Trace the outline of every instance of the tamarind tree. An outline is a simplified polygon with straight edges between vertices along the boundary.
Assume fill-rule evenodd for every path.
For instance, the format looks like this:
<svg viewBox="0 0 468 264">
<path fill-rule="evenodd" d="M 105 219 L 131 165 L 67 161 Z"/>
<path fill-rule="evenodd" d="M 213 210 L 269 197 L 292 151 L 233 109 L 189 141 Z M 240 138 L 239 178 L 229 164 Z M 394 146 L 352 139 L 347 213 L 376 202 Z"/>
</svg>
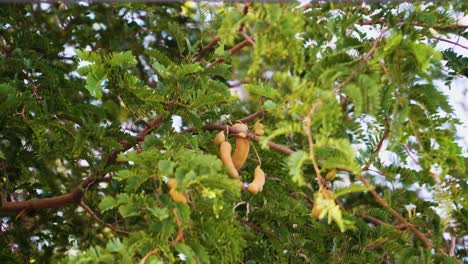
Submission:
<svg viewBox="0 0 468 264">
<path fill-rule="evenodd" d="M 467 158 L 455 140 L 459 121 L 440 86 L 468 76 L 467 58 L 453 50 L 468 50 L 455 40 L 468 38 L 467 23 L 458 20 L 468 8 L 463 0 L 432 3 L 343 4 L 255 3 L 205 4 L 184 3 L 148 4 L 135 3 L 107 4 L 5 4 L 0 7 L 0 138 L 1 212 L 0 263 L 176 263 L 460 263 L 467 260 Z M 232 147 L 220 160 L 219 144 Z M 441 49 L 437 44 L 447 42 L 455 49 Z M 225 131 L 222 139 L 213 140 L 220 131 Z"/>
</svg>

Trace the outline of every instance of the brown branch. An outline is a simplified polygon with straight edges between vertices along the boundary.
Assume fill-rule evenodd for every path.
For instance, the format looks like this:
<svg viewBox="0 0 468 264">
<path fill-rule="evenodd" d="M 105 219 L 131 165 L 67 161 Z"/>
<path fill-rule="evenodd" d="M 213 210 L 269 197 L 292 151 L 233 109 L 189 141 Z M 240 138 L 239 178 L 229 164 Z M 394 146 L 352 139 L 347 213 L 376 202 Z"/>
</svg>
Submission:
<svg viewBox="0 0 468 264">
<path fill-rule="evenodd" d="M 57 208 L 72 204 L 80 204 L 86 190 L 97 183 L 99 179 L 105 176 L 105 173 L 101 173 L 95 176 L 87 178 L 72 191 L 66 194 L 54 197 L 48 198 L 9 202 L 5 201 L 1 204 L 0 212 L 20 212 L 25 209 L 28 210 L 52 208 Z M 155 129 L 158 125 L 162 123 L 165 118 L 165 115 L 160 115 L 149 123 L 150 124 L 135 137 L 136 141 L 140 142 L 144 140 L 145 136 Z M 123 148 L 120 150 L 113 151 L 106 162 L 106 166 L 108 166 L 115 163 L 119 152 L 123 152 L 131 148 L 133 145 L 129 142 L 125 140 L 118 141 Z M 166 110 L 172 109 L 172 106 L 168 106 Z"/>
<path fill-rule="evenodd" d="M 364 216 L 359 216 L 365 221 L 371 223 L 376 226 L 388 224 L 383 221 L 377 218 L 369 216 L 363 215 Z"/>
<path fill-rule="evenodd" d="M 432 249 L 433 247 L 432 243 L 429 240 L 426 236 L 417 229 L 410 223 L 400 214 L 391 207 L 389 205 L 375 190 L 370 187 L 372 187 L 362 174 L 358 174 L 360 175 L 357 175 L 358 179 L 362 182 L 364 186 L 368 187 L 371 194 L 377 201 L 380 204 L 386 209 L 396 218 L 403 224 L 409 228 L 418 238 L 420 238 L 428 249 Z M 442 251 L 443 252 L 438 252 L 446 256 L 446 253 Z"/>
<path fill-rule="evenodd" d="M 233 135 L 243 132 L 235 128 L 229 126 L 218 124 L 209 124 L 211 125 L 206 125 L 202 128 L 208 130 L 228 130 L 230 134 L 235 134 Z M 271 149 L 273 149 L 277 150 L 286 154 L 293 154 L 295 151 L 285 146 L 275 143 L 271 141 L 268 141 L 267 144 Z M 248 132 L 246 134 L 249 139 L 259 142 L 262 138 L 252 133 Z"/>
<path fill-rule="evenodd" d="M 0 209 L 1 212 L 19 212 L 26 209 L 27 210 L 40 209 L 61 207 L 66 205 L 79 203 L 81 197 L 81 192 L 79 188 L 77 188 L 71 192 L 64 195 L 49 198 L 37 199 L 38 200 L 18 201 L 10 202 L 4 201 Z"/>
<path fill-rule="evenodd" d="M 458 46 L 464 49 L 467 49 L 468 51 L 468 46 L 465 46 L 457 42 L 446 39 L 439 37 L 435 38 L 434 39 L 445 42 Z"/>
<path fill-rule="evenodd" d="M 456 237 L 452 235 L 451 238 L 451 244 L 450 248 L 449 253 L 450 256 L 455 257 L 455 253 L 456 241 Z"/>
<path fill-rule="evenodd" d="M 233 55 L 240 51 L 243 48 L 248 45 L 250 45 L 250 41 L 246 39 L 244 40 L 233 47 L 229 50 L 230 55 Z M 207 65 L 208 68 L 216 65 L 221 63 L 225 61 L 223 58 L 217 58 L 217 59 Z M 251 40 L 254 40 L 254 38 L 250 37 Z"/>
<path fill-rule="evenodd" d="M 375 157 L 379 154 L 383 145 L 383 143 L 390 133 L 390 122 L 388 117 L 387 116 L 384 131 L 384 132 L 375 149 L 372 153 L 368 161 L 362 170 L 368 170 L 370 165 L 374 161 Z"/>
<path fill-rule="evenodd" d="M 156 248 L 150 251 L 143 257 L 139 263 L 140 264 L 145 264 L 148 258 L 153 255 L 159 252 L 161 250 L 158 248 Z"/>
<path fill-rule="evenodd" d="M 413 26 L 417 26 L 421 27 L 439 29 L 467 29 L 468 25 L 454 24 L 437 24 L 431 25 L 423 23 L 420 23 L 416 21 L 412 21 L 411 23 Z M 361 25 L 370 25 L 383 24 L 387 24 L 388 21 L 385 19 L 378 19 L 380 20 L 366 21 L 362 21 L 358 23 Z M 405 20 L 400 20 L 396 23 L 401 24 L 407 23 L 407 21 Z"/>
<path fill-rule="evenodd" d="M 201 61 L 205 55 L 208 50 L 211 49 L 219 42 L 220 38 L 217 36 L 215 36 L 208 44 L 202 47 L 200 51 L 198 56 L 193 60 L 196 62 Z"/>
<path fill-rule="evenodd" d="M 237 120 L 237 122 L 244 123 L 246 123 L 260 116 L 262 116 L 268 111 L 261 109 L 263 110 L 260 110 L 254 113 L 243 118 Z"/>
<path fill-rule="evenodd" d="M 346 84 L 350 83 L 355 76 L 362 71 L 365 66 L 367 61 L 369 61 L 377 49 L 377 47 L 380 42 L 383 38 L 384 35 L 387 30 L 382 30 L 379 35 L 374 41 L 371 48 L 361 59 L 361 61 L 359 65 L 353 71 L 349 77 L 342 82 L 336 85 L 335 84 L 334 91 L 336 93 L 338 93 L 340 89 L 346 85 Z"/>
<path fill-rule="evenodd" d="M 322 101 L 317 101 L 311 108 L 307 115 L 304 119 L 304 130 L 307 136 L 309 145 L 309 158 L 311 161 L 313 165 L 314 170 L 316 174 L 318 183 L 321 189 L 326 185 L 326 181 L 324 179 L 321 175 L 320 170 L 318 166 L 318 164 L 315 158 L 315 155 L 313 139 L 312 134 L 310 130 L 311 126 L 311 118 L 312 116 L 315 112 L 316 108 L 320 106 L 321 102 Z"/>
<path fill-rule="evenodd" d="M 429 240 L 426 235 L 422 233 L 412 224 L 407 221 L 405 217 L 404 217 L 395 210 L 373 189 L 371 185 L 364 177 L 361 173 L 356 175 L 361 182 L 362 182 L 364 186 L 369 188 L 369 191 L 373 197 L 377 200 L 377 202 L 393 215 L 397 219 L 403 224 L 402 226 L 406 227 L 412 231 L 424 244 L 428 249 L 432 249 L 433 247 L 432 243 Z M 354 174 L 354 172 L 349 169 L 345 168 L 339 168 L 339 170 L 349 172 L 347 173 Z M 442 249 L 438 249 L 439 254 L 446 255 L 446 254 Z M 398 226 L 394 228 L 399 229 Z"/>
<path fill-rule="evenodd" d="M 178 229 L 178 232 L 176 238 L 173 242 L 173 244 L 175 244 L 180 243 L 184 241 L 184 234 L 183 229 L 180 218 L 179 217 L 177 213 L 177 211 L 174 207 L 173 212 L 175 219 L 176 225 Z"/>
<path fill-rule="evenodd" d="M 237 220 L 244 224 L 257 233 L 261 233 L 266 235 L 267 237 L 272 238 L 277 238 L 275 234 L 272 232 L 265 230 L 262 228 L 252 223 L 242 219 L 238 217 Z"/>
<path fill-rule="evenodd" d="M 95 212 L 82 201 L 80 201 L 79 205 L 93 218 L 100 223 L 104 225 L 112 230 L 116 233 L 121 234 L 127 236 L 129 235 L 129 232 L 126 231 L 118 228 L 110 224 L 106 223 L 101 219 L 99 218 Z"/>
</svg>

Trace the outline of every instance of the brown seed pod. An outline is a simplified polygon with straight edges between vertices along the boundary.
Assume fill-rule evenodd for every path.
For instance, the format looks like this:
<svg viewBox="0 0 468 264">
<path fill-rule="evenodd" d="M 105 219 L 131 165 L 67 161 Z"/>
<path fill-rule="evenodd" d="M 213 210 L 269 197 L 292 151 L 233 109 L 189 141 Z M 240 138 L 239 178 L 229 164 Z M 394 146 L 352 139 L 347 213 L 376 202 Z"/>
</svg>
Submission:
<svg viewBox="0 0 468 264">
<path fill-rule="evenodd" d="M 318 218 L 319 220 L 319 217 L 323 209 L 318 206 L 316 201 L 314 201 L 314 204 L 311 212 L 311 216 L 312 218 L 317 220 Z"/>
<path fill-rule="evenodd" d="M 239 123 L 235 124 L 232 127 L 236 129 L 242 133 L 238 133 L 241 134 L 243 133 L 244 136 L 241 137 L 245 137 L 246 135 L 244 134 L 248 132 L 248 128 L 247 125 Z"/>
<path fill-rule="evenodd" d="M 264 126 L 260 121 L 259 119 L 254 125 L 253 127 L 254 131 L 255 134 L 259 136 L 263 136 L 264 134 Z"/>
<path fill-rule="evenodd" d="M 240 180 L 238 180 L 238 183 L 241 189 L 241 191 L 244 191 L 245 190 L 244 183 Z"/>
<path fill-rule="evenodd" d="M 222 142 L 226 141 L 226 138 L 224 132 L 225 131 L 221 131 L 215 136 L 214 141 L 215 145 L 219 146 Z"/>
<path fill-rule="evenodd" d="M 169 194 L 173 200 L 174 202 L 187 204 L 188 202 L 187 196 L 178 192 L 174 189 L 171 189 L 169 192 Z"/>
<path fill-rule="evenodd" d="M 226 141 L 221 143 L 220 148 L 220 157 L 223 164 L 228 170 L 228 173 L 229 177 L 234 178 L 239 178 L 239 174 L 234 165 L 233 162 L 231 155 L 232 148 L 230 143 Z"/>
<path fill-rule="evenodd" d="M 330 170 L 326 175 L 326 179 L 329 181 L 331 181 L 335 178 L 336 174 L 336 169 L 334 169 Z"/>
<path fill-rule="evenodd" d="M 248 191 L 253 194 L 255 194 L 262 191 L 265 181 L 265 175 L 263 171 L 260 166 L 257 166 L 254 172 L 254 180 L 248 186 Z"/>
<path fill-rule="evenodd" d="M 176 179 L 175 179 L 172 178 L 168 180 L 167 185 L 169 188 L 170 189 L 175 189 L 177 185 Z"/>
<path fill-rule="evenodd" d="M 236 135 L 236 146 L 233 156 L 232 154 L 232 158 L 235 168 L 238 170 L 242 167 L 247 159 L 250 149 L 250 143 L 248 138 L 246 138 L 246 133 L 248 129 L 246 125 L 244 124 L 235 124 L 233 127 L 238 129 L 242 131 L 242 132 Z"/>
<path fill-rule="evenodd" d="M 334 195 L 333 193 L 334 192 L 328 189 L 326 189 L 322 191 L 324 199 L 327 199 L 332 200 Z"/>
</svg>

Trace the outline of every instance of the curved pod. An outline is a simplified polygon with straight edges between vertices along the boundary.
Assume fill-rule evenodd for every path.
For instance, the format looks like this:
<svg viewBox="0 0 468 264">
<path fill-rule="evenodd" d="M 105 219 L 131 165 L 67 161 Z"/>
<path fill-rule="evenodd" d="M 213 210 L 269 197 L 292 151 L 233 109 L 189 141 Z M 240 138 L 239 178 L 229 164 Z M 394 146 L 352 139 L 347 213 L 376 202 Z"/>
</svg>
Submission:
<svg viewBox="0 0 468 264">
<path fill-rule="evenodd" d="M 263 187 L 265 183 L 265 174 L 261 168 L 260 166 L 257 166 L 254 172 L 254 180 L 248 186 L 248 191 L 253 194 L 263 191 Z"/>
<path fill-rule="evenodd" d="M 243 166 L 247 159 L 250 149 L 250 142 L 248 138 L 246 138 L 246 134 L 248 129 L 246 125 L 244 124 L 236 124 L 232 127 L 241 131 L 242 132 L 237 135 L 236 136 L 236 146 L 233 156 L 232 154 L 232 158 L 235 168 L 238 170 Z"/>
<path fill-rule="evenodd" d="M 232 148 L 230 143 L 226 141 L 221 143 L 220 148 L 220 157 L 223 164 L 228 170 L 228 173 L 229 177 L 234 178 L 239 178 L 239 174 L 234 165 L 233 162 L 231 155 Z"/>
</svg>

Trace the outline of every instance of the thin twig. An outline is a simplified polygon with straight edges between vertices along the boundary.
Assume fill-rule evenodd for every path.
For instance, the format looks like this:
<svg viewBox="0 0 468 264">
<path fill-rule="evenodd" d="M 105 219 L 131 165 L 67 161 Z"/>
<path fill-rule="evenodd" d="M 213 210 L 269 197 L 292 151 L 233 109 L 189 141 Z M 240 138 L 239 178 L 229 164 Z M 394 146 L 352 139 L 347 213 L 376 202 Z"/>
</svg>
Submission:
<svg viewBox="0 0 468 264">
<path fill-rule="evenodd" d="M 246 123 L 257 118 L 257 117 L 262 116 L 268 111 L 262 109 L 258 111 L 243 118 L 237 120 L 237 122 L 244 123 Z"/>
<path fill-rule="evenodd" d="M 200 51 L 198 56 L 193 60 L 196 62 L 201 61 L 205 55 L 208 50 L 211 49 L 219 42 L 220 38 L 217 36 L 215 36 L 208 44 L 202 47 Z"/>
<path fill-rule="evenodd" d="M 110 224 L 106 223 L 101 219 L 99 218 L 95 212 L 82 201 L 79 204 L 90 216 L 100 223 L 104 225 L 112 230 L 116 233 L 121 234 L 127 236 L 129 235 L 129 232 L 125 231 L 114 226 Z"/>
<path fill-rule="evenodd" d="M 334 91 L 336 93 L 338 93 L 341 88 L 352 81 L 353 78 L 359 73 L 360 73 L 365 66 L 367 61 L 369 61 L 377 49 L 378 44 L 379 44 L 387 30 L 383 30 L 375 40 L 372 45 L 371 49 L 361 58 L 361 61 L 359 65 L 353 71 L 349 77 L 342 82 L 336 85 L 335 84 Z"/>
<path fill-rule="evenodd" d="M 178 232 L 176 238 L 173 242 L 173 244 L 176 244 L 184 241 L 184 234 L 183 229 L 180 218 L 179 217 L 177 213 L 177 211 L 174 207 L 173 212 L 175 219 L 176 225 L 178 229 Z"/>
<path fill-rule="evenodd" d="M 436 24 L 432 25 L 416 22 L 418 21 L 414 21 L 410 23 L 414 26 L 418 26 L 421 27 L 439 29 L 467 29 L 468 25 L 463 25 L 456 23 L 458 24 Z M 362 21 L 358 23 L 361 25 L 369 25 L 382 24 L 386 24 L 388 21 L 385 19 L 378 19 L 380 20 L 368 21 Z M 408 22 L 405 20 L 401 20 L 396 23 L 398 24 L 403 24 Z"/>
<path fill-rule="evenodd" d="M 148 258 L 153 255 L 159 252 L 161 250 L 158 248 L 156 248 L 150 251 L 143 257 L 139 263 L 140 264 L 145 264 Z"/>
<path fill-rule="evenodd" d="M 467 49 L 468 51 L 468 46 L 465 46 L 457 42 L 446 39 L 445 38 L 438 37 L 433 39 L 436 39 L 440 41 L 446 42 L 460 47 L 464 49 Z"/>
<path fill-rule="evenodd" d="M 307 115 L 304 119 L 304 130 L 307 136 L 309 145 L 309 157 L 313 165 L 314 171 L 315 171 L 320 189 L 322 189 L 326 183 L 322 176 L 321 175 L 320 170 L 318 166 L 318 164 L 315 158 L 314 146 L 313 139 L 311 131 L 311 118 L 312 116 L 315 112 L 317 107 L 319 107 L 321 103 L 321 101 L 317 101 L 311 108 Z"/>
<path fill-rule="evenodd" d="M 403 144 L 403 146 L 408 155 L 413 161 L 414 162 L 419 165 L 419 161 L 418 160 L 414 155 L 407 145 L 405 144 Z"/>
<path fill-rule="evenodd" d="M 455 252 L 456 242 L 456 238 L 455 236 L 451 236 L 451 244 L 450 248 L 449 253 L 450 256 L 455 257 Z"/>
<path fill-rule="evenodd" d="M 235 135 L 239 133 L 244 133 L 236 128 L 221 124 L 209 124 L 204 126 L 203 125 L 202 129 L 209 130 L 221 130 L 226 131 L 230 134 L 231 134 Z M 274 142 L 268 140 L 267 145 L 272 149 L 274 149 L 283 153 L 287 154 L 291 154 L 295 153 L 295 151 L 286 146 L 278 144 Z M 261 138 L 253 133 L 247 132 L 246 135 L 249 139 L 259 142 Z M 181 134 L 186 133 L 190 133 L 194 131 L 195 129 L 193 128 L 190 128 L 180 131 Z"/>
<path fill-rule="evenodd" d="M 250 45 L 250 41 L 246 39 L 239 43 L 229 50 L 230 55 L 233 55 L 240 51 L 243 48 L 248 45 Z M 207 68 L 212 67 L 225 61 L 224 60 L 223 58 L 217 58 L 217 59 L 207 65 Z M 251 40 L 254 40 L 254 38 L 250 37 Z"/>
<path fill-rule="evenodd" d="M 370 156 L 368 161 L 366 164 L 363 168 L 363 170 L 368 170 L 369 167 L 374 160 L 379 154 L 383 145 L 383 143 L 390 133 L 390 121 L 388 117 L 387 116 L 385 123 L 385 125 L 384 132 L 375 149 Z"/>
<path fill-rule="evenodd" d="M 407 226 L 418 238 L 420 238 L 428 249 L 432 249 L 433 247 L 432 243 L 429 240 L 426 236 L 417 229 L 410 223 L 400 214 L 391 207 L 389 205 L 372 187 L 362 174 L 358 174 L 360 175 L 357 175 L 358 179 L 362 182 L 364 186 L 368 187 L 371 194 L 377 201 L 380 204 L 386 209 L 396 218 L 403 224 Z M 446 253 L 442 251 L 441 252 L 439 248 L 439 253 L 443 255 L 446 255 Z"/>
</svg>

